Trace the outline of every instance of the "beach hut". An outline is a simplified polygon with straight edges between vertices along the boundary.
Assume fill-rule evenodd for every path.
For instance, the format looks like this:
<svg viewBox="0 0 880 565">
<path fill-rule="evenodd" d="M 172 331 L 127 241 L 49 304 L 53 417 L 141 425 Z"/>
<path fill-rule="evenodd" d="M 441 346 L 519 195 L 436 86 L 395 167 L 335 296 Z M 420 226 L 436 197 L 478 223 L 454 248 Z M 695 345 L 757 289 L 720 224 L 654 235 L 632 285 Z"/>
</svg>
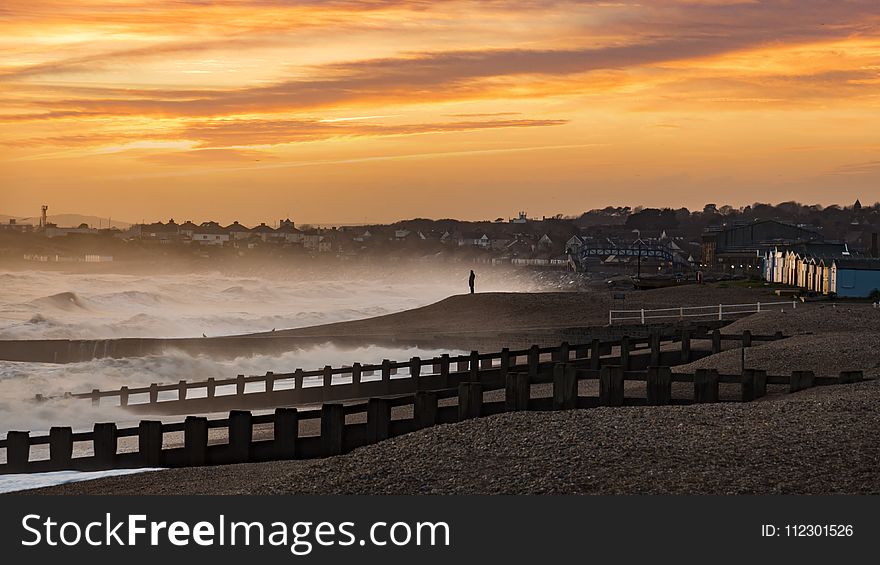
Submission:
<svg viewBox="0 0 880 565">
<path fill-rule="evenodd" d="M 785 265 L 786 253 L 782 251 L 776 246 L 771 250 L 766 252 L 764 256 L 764 270 L 763 274 L 766 281 L 773 283 L 781 283 L 783 280 L 783 273 Z"/>
<path fill-rule="evenodd" d="M 802 288 L 807 288 L 808 286 L 809 258 L 798 256 L 796 267 L 795 281 L 794 286 Z"/>
<path fill-rule="evenodd" d="M 880 259 L 864 259 L 845 258 L 833 260 L 830 276 L 832 291 L 840 297 L 847 297 L 862 298 L 870 296 L 872 292 L 876 290 L 880 291 Z"/>
<path fill-rule="evenodd" d="M 783 269 L 782 276 L 782 283 L 788 285 L 793 285 L 793 272 L 794 256 L 794 252 L 790 251 L 790 250 L 785 252 Z"/>
<path fill-rule="evenodd" d="M 817 276 L 816 291 L 824 295 L 830 294 L 830 270 L 831 260 L 826 261 L 824 258 L 819 260 L 817 267 Z"/>
</svg>

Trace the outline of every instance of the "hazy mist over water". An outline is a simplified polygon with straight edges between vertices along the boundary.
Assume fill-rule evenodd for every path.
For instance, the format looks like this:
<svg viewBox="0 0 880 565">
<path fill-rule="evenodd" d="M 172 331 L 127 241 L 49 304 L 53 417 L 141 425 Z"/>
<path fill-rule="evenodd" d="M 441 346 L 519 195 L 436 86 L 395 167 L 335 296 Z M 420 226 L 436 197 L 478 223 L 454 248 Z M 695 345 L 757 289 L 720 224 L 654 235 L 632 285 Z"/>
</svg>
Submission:
<svg viewBox="0 0 880 565">
<path fill-rule="evenodd" d="M 331 270 L 304 277 L 235 275 L 204 272 L 148 276 L 140 274 L 69 274 L 47 271 L 0 271 L 0 339 L 108 339 L 124 337 L 190 337 L 226 335 L 300 327 L 376 316 L 426 305 L 467 290 L 467 268 L 446 269 L 401 269 L 398 276 L 385 270 L 359 272 Z M 15 428 L 39 433 L 56 424 L 87 430 L 96 421 L 134 422 L 130 414 L 106 404 L 96 408 L 83 400 L 52 401 L 37 405 L 31 401 L 37 393 L 48 395 L 160 383 L 233 377 L 237 374 L 279 373 L 359 362 L 372 363 L 387 359 L 431 358 L 447 351 L 410 348 L 365 347 L 346 349 L 329 344 L 277 354 L 220 359 L 170 349 L 163 354 L 118 359 L 106 358 L 71 364 L 26 363 L 0 361 L 0 435 Z M 478 278 L 478 289 L 486 291 L 528 290 L 528 286 L 511 278 L 487 274 Z"/>
<path fill-rule="evenodd" d="M 308 326 L 375 316 L 422 306 L 466 291 L 467 268 L 437 276 L 433 273 L 420 278 L 411 276 L 403 280 L 390 276 L 375 279 L 367 274 L 335 273 L 328 268 L 326 276 L 305 278 L 235 276 L 213 273 L 166 274 L 153 276 L 116 274 L 70 274 L 36 271 L 0 272 L 0 339 L 101 339 L 127 337 L 195 337 L 239 334 Z M 481 282 L 481 290 L 521 290 L 520 284 L 497 278 Z"/>
</svg>

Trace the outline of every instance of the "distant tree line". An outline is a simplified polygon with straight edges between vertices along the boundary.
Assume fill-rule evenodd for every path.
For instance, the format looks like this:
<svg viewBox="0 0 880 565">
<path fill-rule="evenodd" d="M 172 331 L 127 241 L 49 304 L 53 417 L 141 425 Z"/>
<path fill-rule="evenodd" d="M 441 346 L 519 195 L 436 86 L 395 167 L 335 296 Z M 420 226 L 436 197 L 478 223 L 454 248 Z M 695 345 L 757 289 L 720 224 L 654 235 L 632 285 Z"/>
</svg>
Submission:
<svg viewBox="0 0 880 565">
<path fill-rule="evenodd" d="M 880 229 L 880 202 L 864 206 L 859 202 L 846 206 L 834 205 L 826 206 L 789 201 L 778 204 L 756 203 L 741 207 L 708 203 L 700 210 L 691 211 L 687 208 L 609 207 L 587 211 L 576 219 L 576 224 L 582 228 L 604 225 L 620 225 L 630 229 L 651 232 L 666 230 L 681 234 L 695 235 L 712 226 L 730 225 L 736 223 L 748 223 L 759 220 L 773 220 L 812 227 L 821 232 L 828 238 L 844 238 L 847 232 L 856 229 Z"/>
</svg>

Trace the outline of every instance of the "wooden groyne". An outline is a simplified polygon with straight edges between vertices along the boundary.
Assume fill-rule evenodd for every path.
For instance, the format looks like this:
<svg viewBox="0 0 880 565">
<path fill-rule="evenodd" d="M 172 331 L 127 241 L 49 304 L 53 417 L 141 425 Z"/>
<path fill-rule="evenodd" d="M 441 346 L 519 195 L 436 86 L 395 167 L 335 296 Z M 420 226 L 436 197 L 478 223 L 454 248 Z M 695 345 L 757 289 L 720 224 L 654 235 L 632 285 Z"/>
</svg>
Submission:
<svg viewBox="0 0 880 565">
<path fill-rule="evenodd" d="M 204 355 L 220 359 L 261 354 L 269 355 L 318 347 L 330 344 L 343 348 L 373 346 L 471 350 L 476 349 L 491 350 L 503 347 L 526 348 L 533 344 L 548 346 L 565 341 L 573 343 L 594 339 L 611 340 L 626 335 L 644 337 L 655 331 L 665 336 L 672 335 L 691 325 L 666 323 L 635 328 L 601 326 L 524 328 L 513 331 L 427 332 L 416 332 L 337 334 L 333 333 L 293 336 L 268 333 L 250 335 L 195 338 L 127 338 L 84 340 L 54 339 L 42 340 L 0 340 L 0 360 L 19 362 L 64 363 L 86 362 L 94 359 L 140 357 L 150 355 L 160 355 L 172 350 L 194 355 Z M 728 322 L 708 321 L 699 325 L 704 329 L 720 328 Z"/>
<path fill-rule="evenodd" d="M 9 432 L 0 445 L 7 452 L 7 463 L 0 466 L 0 473 L 40 472 L 66 469 L 93 470 L 124 468 L 195 466 L 334 456 L 393 437 L 438 424 L 449 423 L 510 411 L 579 409 L 606 406 L 664 405 L 719 402 L 719 383 L 740 384 L 740 401 L 748 402 L 765 395 L 768 385 L 787 385 L 792 393 L 815 386 L 857 382 L 863 379 L 863 371 L 845 371 L 834 377 L 816 375 L 811 371 L 796 371 L 789 375 L 767 375 L 766 371 L 752 369 L 737 375 L 722 375 L 713 369 L 699 370 L 691 374 L 674 374 L 668 366 L 652 366 L 643 371 L 626 371 L 623 367 L 608 365 L 598 370 L 580 368 L 571 362 L 554 362 L 551 371 L 477 371 L 454 387 L 418 391 L 413 394 L 373 398 L 353 404 L 326 403 L 319 409 L 277 408 L 273 414 L 254 415 L 247 411 L 232 411 L 227 418 L 218 419 L 190 416 L 182 422 L 172 423 L 144 420 L 136 427 L 120 429 L 113 423 L 98 423 L 91 432 L 74 433 L 69 427 L 53 427 L 47 435 L 32 438 L 28 432 Z M 598 396 L 579 396 L 578 382 L 585 379 L 599 379 Z M 673 399 L 672 386 L 674 382 L 693 383 L 693 396 L 689 399 Z M 644 397 L 632 398 L 625 395 L 624 381 L 645 382 Z M 319 420 L 320 435 L 300 437 L 299 421 Z M 118 452 L 119 438 L 138 437 L 138 451 L 125 453 Z M 164 434 L 183 432 L 184 447 L 164 448 Z M 256 425 L 272 425 L 273 435 L 271 440 L 253 440 Z M 552 383 L 552 397 L 534 397 L 531 384 Z M 30 458 L 31 446 L 49 445 L 49 459 L 34 460 Z M 227 443 L 209 444 L 209 429 L 226 429 Z M 92 455 L 73 458 L 75 442 L 92 443 Z M 411 407 L 411 417 L 393 419 L 391 410 L 396 407 Z M 347 423 L 346 417 L 355 414 L 366 414 L 366 423 Z M 487 400 L 485 393 L 504 390 L 504 401 Z"/>
<path fill-rule="evenodd" d="M 112 390 L 101 390 L 65 395 L 70 398 L 89 399 L 94 404 L 106 402 L 137 414 L 176 415 L 221 412 L 236 409 L 258 410 L 286 406 L 354 400 L 372 397 L 415 393 L 420 390 L 440 390 L 473 379 L 474 375 L 503 375 L 510 371 L 527 371 L 533 374 L 547 374 L 555 363 L 564 362 L 583 368 L 597 370 L 606 365 L 620 365 L 626 370 L 644 370 L 650 366 L 671 366 L 687 363 L 721 351 L 723 341 L 733 341 L 747 348 L 755 342 L 771 341 L 785 338 L 781 332 L 771 335 L 753 335 L 748 331 L 738 334 L 723 334 L 718 330 L 699 329 L 682 329 L 678 334 L 664 336 L 655 331 L 646 337 L 623 336 L 612 340 L 593 339 L 589 342 L 575 344 L 563 343 L 553 347 L 532 346 L 526 349 L 513 350 L 507 349 L 491 353 L 472 352 L 468 355 L 455 356 L 445 355 L 429 359 L 414 357 L 405 361 L 384 360 L 378 364 L 344 366 L 280 373 L 270 372 L 263 375 L 239 375 L 233 378 L 196 381 L 181 380 L 176 383 L 154 383 L 145 387 L 123 387 Z M 45 401 L 45 397 L 38 395 L 36 400 Z M 678 343 L 677 349 L 669 346 Z"/>
</svg>

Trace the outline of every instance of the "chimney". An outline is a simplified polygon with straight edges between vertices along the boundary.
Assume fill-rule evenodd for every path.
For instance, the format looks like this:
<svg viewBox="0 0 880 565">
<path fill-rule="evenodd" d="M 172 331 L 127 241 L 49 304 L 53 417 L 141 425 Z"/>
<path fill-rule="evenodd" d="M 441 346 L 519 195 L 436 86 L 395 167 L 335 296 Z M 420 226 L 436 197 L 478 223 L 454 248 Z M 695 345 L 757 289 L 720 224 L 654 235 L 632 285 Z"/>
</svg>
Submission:
<svg viewBox="0 0 880 565">
<path fill-rule="evenodd" d="M 878 232 L 872 233 L 871 250 L 871 256 L 875 258 L 880 258 L 880 252 L 878 252 Z"/>
</svg>

